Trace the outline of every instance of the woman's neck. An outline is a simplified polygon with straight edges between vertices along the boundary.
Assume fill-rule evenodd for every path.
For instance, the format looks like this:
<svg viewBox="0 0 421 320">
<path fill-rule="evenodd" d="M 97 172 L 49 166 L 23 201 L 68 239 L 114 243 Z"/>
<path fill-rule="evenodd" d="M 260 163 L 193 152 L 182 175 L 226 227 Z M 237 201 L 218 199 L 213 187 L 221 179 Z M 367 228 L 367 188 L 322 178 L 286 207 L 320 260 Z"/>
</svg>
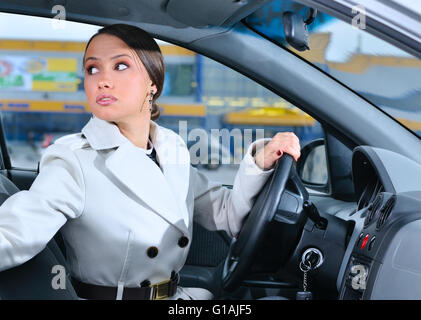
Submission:
<svg viewBox="0 0 421 320">
<path fill-rule="evenodd" d="M 148 143 L 150 127 L 150 119 L 142 119 L 142 121 L 123 121 L 116 123 L 121 133 L 128 139 L 136 146 L 144 149 L 148 149 Z"/>
</svg>

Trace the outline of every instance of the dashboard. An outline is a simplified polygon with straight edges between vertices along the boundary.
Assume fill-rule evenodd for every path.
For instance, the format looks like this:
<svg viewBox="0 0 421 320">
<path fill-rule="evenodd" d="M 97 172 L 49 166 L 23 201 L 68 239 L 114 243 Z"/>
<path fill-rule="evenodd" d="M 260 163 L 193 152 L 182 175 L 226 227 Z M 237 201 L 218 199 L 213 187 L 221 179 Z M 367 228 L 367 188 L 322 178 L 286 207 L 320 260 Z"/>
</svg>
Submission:
<svg viewBox="0 0 421 320">
<path fill-rule="evenodd" d="M 355 223 L 354 230 L 343 259 L 337 282 L 340 299 L 358 300 L 363 299 L 421 299 L 421 261 L 418 248 L 421 238 L 421 166 L 406 157 L 387 150 L 364 146 L 356 148 L 353 153 L 352 169 L 354 185 L 358 200 L 356 212 L 344 218 Z"/>
<path fill-rule="evenodd" d="M 320 215 L 327 220 L 327 228 L 319 229 L 309 218 L 305 225 L 300 239 L 288 267 L 289 272 L 295 269 L 296 275 L 301 275 L 297 267 L 304 252 L 310 248 L 318 249 L 323 256 L 323 263 L 312 275 L 312 280 L 318 290 L 329 293 L 327 296 L 346 300 L 421 299 L 421 256 L 419 247 L 421 242 L 421 165 L 406 157 L 388 150 L 366 146 L 359 146 L 353 150 L 352 161 L 352 178 L 357 202 L 346 202 L 334 199 L 326 195 L 311 194 L 310 199 L 318 209 Z"/>
</svg>

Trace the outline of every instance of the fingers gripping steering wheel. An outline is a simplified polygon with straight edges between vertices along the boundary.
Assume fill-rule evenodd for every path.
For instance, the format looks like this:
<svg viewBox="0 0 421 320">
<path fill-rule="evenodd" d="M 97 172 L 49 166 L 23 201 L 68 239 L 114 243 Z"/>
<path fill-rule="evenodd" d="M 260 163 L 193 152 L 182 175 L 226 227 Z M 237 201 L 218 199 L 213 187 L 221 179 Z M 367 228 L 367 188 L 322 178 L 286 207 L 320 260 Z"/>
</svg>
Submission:
<svg viewBox="0 0 421 320">
<path fill-rule="evenodd" d="M 277 223 L 284 224 L 289 228 L 293 227 L 293 233 L 289 232 L 285 236 L 283 248 L 287 257 L 295 248 L 300 234 L 301 236 L 303 221 L 305 216 L 302 210 L 302 205 L 304 201 L 308 200 L 308 194 L 297 174 L 293 166 L 294 160 L 290 155 L 286 153 L 276 162 L 273 173 L 269 178 L 259 194 L 237 238 L 232 240 L 229 252 L 224 264 L 222 275 L 222 287 L 227 291 L 233 291 L 247 275 L 255 255 L 261 244 L 269 224 L 275 219 Z M 293 188 L 286 188 L 288 180 L 290 180 Z"/>
</svg>

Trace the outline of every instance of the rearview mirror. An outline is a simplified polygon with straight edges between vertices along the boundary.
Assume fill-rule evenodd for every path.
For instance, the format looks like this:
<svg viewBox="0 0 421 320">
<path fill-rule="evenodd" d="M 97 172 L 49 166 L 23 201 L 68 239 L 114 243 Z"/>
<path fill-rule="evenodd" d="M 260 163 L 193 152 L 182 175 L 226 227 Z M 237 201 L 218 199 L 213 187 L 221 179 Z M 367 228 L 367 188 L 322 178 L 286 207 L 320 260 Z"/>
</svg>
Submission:
<svg viewBox="0 0 421 320">
<path fill-rule="evenodd" d="M 317 15 L 317 10 L 312 8 L 311 8 L 309 17 L 305 22 L 300 14 L 288 11 L 283 14 L 283 21 L 285 37 L 286 41 L 294 48 L 299 51 L 310 50 L 309 45 L 308 36 L 308 31 L 307 26 L 311 24 L 315 19 Z"/>
</svg>

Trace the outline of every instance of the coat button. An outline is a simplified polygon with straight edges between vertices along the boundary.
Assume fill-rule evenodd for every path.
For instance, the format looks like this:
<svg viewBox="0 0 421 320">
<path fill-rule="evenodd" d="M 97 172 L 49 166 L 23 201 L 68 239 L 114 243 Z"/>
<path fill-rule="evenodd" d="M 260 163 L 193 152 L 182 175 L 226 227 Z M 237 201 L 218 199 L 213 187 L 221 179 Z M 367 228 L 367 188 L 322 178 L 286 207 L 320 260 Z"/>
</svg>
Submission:
<svg viewBox="0 0 421 320">
<path fill-rule="evenodd" d="M 183 248 L 187 246 L 189 242 L 189 239 L 187 237 L 183 236 L 181 237 L 180 237 L 178 241 L 178 245 L 182 248 Z"/>
<path fill-rule="evenodd" d="M 153 258 L 155 258 L 158 254 L 158 248 L 153 246 L 147 249 L 147 253 L 148 257 Z"/>
</svg>

